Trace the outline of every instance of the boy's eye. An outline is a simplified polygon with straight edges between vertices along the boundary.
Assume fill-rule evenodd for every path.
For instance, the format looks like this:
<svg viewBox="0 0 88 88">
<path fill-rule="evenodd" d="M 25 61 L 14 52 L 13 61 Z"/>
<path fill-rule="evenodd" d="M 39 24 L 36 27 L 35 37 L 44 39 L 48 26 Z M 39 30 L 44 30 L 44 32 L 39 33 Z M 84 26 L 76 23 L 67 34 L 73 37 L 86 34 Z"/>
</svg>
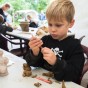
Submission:
<svg viewBox="0 0 88 88">
<path fill-rule="evenodd" d="M 53 25 L 49 23 L 48 25 L 51 26 Z"/>
<path fill-rule="evenodd" d="M 50 23 L 47 24 L 50 26 L 53 26 L 60 27 L 64 24 L 54 24 L 54 25 Z"/>
<path fill-rule="evenodd" d="M 55 24 L 56 27 L 61 27 L 63 25 L 61 24 Z"/>
</svg>

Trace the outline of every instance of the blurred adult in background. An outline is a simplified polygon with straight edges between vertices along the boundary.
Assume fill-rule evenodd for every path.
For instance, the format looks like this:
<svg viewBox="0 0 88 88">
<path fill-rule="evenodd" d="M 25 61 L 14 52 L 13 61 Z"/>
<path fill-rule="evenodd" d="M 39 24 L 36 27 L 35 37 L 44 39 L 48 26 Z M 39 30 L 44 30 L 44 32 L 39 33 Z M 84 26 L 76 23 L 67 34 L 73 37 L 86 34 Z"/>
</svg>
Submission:
<svg viewBox="0 0 88 88">
<path fill-rule="evenodd" d="M 7 31 L 12 31 L 14 30 L 10 27 L 2 24 L 4 21 L 4 17 L 0 14 L 0 48 L 4 49 L 4 50 L 8 51 L 8 45 L 7 41 L 3 36 L 2 38 L 1 34 L 4 34 L 5 35 Z"/>
<path fill-rule="evenodd" d="M 37 28 L 38 27 L 38 23 L 32 19 L 33 18 L 29 15 L 27 15 L 27 20 L 29 23 L 29 27 Z"/>
<path fill-rule="evenodd" d="M 5 14 L 10 8 L 11 7 L 10 4 L 6 3 L 3 5 L 2 6 L 0 9 L 0 13 L 4 18 L 4 19 L 3 23 L 8 26 L 12 26 L 5 20 L 7 19 L 7 15 Z"/>
<path fill-rule="evenodd" d="M 7 14 L 6 22 L 8 26 L 12 27 L 12 21 L 13 23 L 12 17 L 9 13 L 5 13 Z"/>
<path fill-rule="evenodd" d="M 46 19 L 45 14 L 42 10 L 41 13 L 39 15 L 39 19 L 42 21 Z"/>
</svg>

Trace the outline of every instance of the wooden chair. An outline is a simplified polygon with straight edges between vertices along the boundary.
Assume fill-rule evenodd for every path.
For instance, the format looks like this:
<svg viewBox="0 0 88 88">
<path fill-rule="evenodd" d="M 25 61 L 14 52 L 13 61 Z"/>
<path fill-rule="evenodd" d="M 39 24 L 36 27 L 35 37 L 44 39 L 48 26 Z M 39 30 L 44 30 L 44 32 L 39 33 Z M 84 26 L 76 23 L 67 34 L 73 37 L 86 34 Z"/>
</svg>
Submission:
<svg viewBox="0 0 88 88">
<path fill-rule="evenodd" d="M 81 79 L 82 81 L 82 78 L 84 75 L 88 70 L 88 47 L 87 47 L 83 45 L 82 44 L 83 52 L 86 54 L 87 58 L 85 58 L 85 61 L 82 73 Z M 81 82 L 80 81 L 80 83 L 81 83 Z"/>
<path fill-rule="evenodd" d="M 81 82 L 83 77 L 86 73 L 88 70 L 88 57 L 85 59 L 87 59 L 85 64 L 84 65 L 83 69 L 82 74 L 78 83 L 79 84 L 81 85 Z M 87 87 L 85 88 L 88 88 L 88 84 L 87 82 Z"/>
<path fill-rule="evenodd" d="M 82 79 L 84 75 L 88 70 L 88 47 L 81 44 L 84 54 L 86 54 L 87 57 L 85 57 L 85 61 L 83 69 L 82 74 L 79 80 L 78 79 L 78 84 L 81 84 Z M 86 36 L 83 36 L 79 39 L 81 43 L 82 39 Z M 88 84 L 87 87 L 88 88 Z"/>
</svg>

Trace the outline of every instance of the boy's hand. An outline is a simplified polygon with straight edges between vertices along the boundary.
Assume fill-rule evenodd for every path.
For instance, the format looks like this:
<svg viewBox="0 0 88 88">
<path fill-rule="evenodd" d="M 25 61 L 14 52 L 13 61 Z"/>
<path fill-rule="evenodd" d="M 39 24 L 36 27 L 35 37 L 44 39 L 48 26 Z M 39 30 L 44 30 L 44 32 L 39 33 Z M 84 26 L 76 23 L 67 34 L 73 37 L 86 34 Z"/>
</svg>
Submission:
<svg viewBox="0 0 88 88">
<path fill-rule="evenodd" d="M 34 55 L 38 55 L 39 53 L 40 48 L 43 43 L 42 40 L 39 39 L 35 37 L 33 37 L 30 39 L 29 46 L 32 50 Z"/>
<path fill-rule="evenodd" d="M 52 50 L 46 47 L 45 47 L 41 49 L 42 55 L 43 53 L 43 57 L 50 65 L 54 65 L 56 62 L 56 56 Z"/>
</svg>

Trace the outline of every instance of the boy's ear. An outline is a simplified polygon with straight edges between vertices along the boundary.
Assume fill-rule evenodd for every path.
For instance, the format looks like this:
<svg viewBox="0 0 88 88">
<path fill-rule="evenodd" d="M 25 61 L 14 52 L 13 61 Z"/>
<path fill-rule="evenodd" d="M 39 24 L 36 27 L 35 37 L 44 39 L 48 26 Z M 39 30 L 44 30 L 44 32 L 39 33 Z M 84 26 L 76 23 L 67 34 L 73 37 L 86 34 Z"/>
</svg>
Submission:
<svg viewBox="0 0 88 88">
<path fill-rule="evenodd" d="M 74 18 L 70 23 L 69 28 L 70 28 L 74 25 L 75 21 Z"/>
</svg>

